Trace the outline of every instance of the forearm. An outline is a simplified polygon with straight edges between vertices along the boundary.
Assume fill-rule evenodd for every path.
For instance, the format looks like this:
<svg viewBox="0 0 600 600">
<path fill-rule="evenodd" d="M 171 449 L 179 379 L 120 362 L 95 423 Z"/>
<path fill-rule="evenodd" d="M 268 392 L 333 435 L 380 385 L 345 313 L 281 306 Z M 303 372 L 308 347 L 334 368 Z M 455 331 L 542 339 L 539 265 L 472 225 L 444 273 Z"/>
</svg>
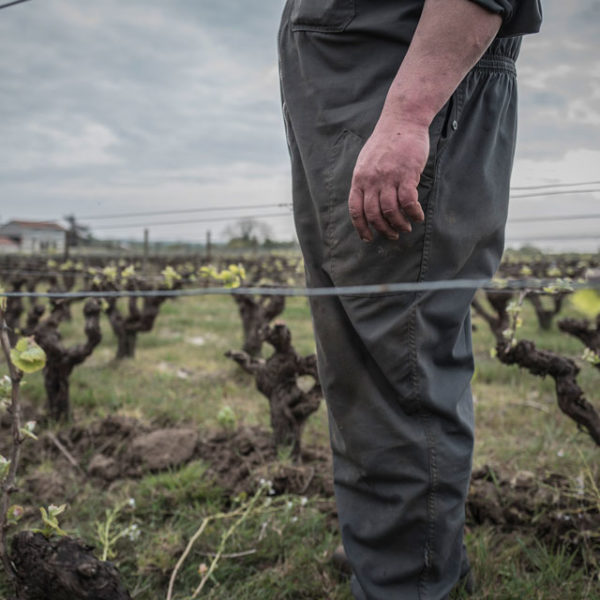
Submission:
<svg viewBox="0 0 600 600">
<path fill-rule="evenodd" d="M 420 21 L 406 56 L 389 90 L 380 121 L 384 121 L 387 127 L 391 121 L 406 123 L 410 122 L 428 127 L 434 117 L 444 105 L 462 80 L 483 54 L 495 37 L 502 23 L 501 17 L 468 0 L 426 0 Z"/>
<path fill-rule="evenodd" d="M 349 199 L 349 212 L 353 223 L 364 242 L 373 240 L 370 225 L 390 239 L 398 239 L 400 231 L 412 231 L 411 221 L 423 221 L 425 217 L 419 201 L 417 188 L 429 153 L 429 127 L 434 117 L 442 108 L 462 80 L 479 59 L 496 35 L 502 23 L 501 17 L 468 0 L 425 0 L 423 12 L 409 49 L 389 90 L 381 115 L 372 134 L 363 147 L 355 165 Z"/>
</svg>

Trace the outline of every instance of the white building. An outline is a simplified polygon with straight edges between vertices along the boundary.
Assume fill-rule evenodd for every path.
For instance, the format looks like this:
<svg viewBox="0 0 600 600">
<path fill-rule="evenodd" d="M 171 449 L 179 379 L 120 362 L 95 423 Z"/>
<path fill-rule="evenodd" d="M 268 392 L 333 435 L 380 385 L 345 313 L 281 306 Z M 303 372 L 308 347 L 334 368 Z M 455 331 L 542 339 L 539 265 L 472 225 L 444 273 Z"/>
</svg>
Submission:
<svg viewBox="0 0 600 600">
<path fill-rule="evenodd" d="M 13 240 L 7 237 L 0 236 L 0 254 L 4 254 L 15 253 L 19 252 L 19 244 Z"/>
<path fill-rule="evenodd" d="M 65 247 L 66 230 L 60 225 L 54 222 L 40 221 L 21 221 L 14 220 L 0 226 L 0 237 L 9 239 L 16 243 L 20 252 L 29 253 L 57 252 L 60 253 L 64 251 Z"/>
</svg>

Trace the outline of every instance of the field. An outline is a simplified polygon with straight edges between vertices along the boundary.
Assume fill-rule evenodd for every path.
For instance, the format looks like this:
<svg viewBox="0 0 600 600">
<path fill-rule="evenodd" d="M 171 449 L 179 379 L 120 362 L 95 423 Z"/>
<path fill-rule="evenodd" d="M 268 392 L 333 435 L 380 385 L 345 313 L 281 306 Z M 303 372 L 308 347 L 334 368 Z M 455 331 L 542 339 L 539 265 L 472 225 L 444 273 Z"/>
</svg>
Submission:
<svg viewBox="0 0 600 600">
<path fill-rule="evenodd" d="M 270 447 L 267 401 L 255 388 L 253 379 L 223 354 L 242 345 L 241 325 L 234 302 L 228 297 L 193 297 L 167 301 L 161 308 L 154 330 L 140 335 L 135 359 L 114 361 L 116 341 L 105 318 L 101 319 L 102 342 L 89 359 L 74 371 L 71 380 L 72 423 L 61 425 L 38 425 L 39 441 L 25 444 L 18 492 L 12 499 L 26 509 L 19 528 L 41 527 L 39 506 L 68 504 L 60 519 L 60 528 L 91 545 L 115 562 L 132 597 L 145 600 L 166 598 L 171 573 L 188 542 L 206 518 L 210 518 L 175 579 L 173 599 L 190 598 L 217 554 L 216 566 L 199 596 L 218 600 L 351 599 L 347 578 L 332 565 L 330 555 L 340 542 L 330 481 L 326 413 L 324 405 L 309 419 L 303 439 L 305 457 L 302 465 L 293 464 L 290 453 Z M 599 530 L 575 534 L 579 505 L 593 503 L 600 509 L 598 448 L 557 408 L 553 380 L 544 380 L 499 362 L 489 353 L 495 341 L 483 319 L 474 317 L 476 372 L 473 384 L 477 424 L 474 503 L 470 508 L 466 541 L 472 559 L 478 598 L 501 600 L 599 599 Z M 172 448 L 174 466 L 147 467 L 143 453 L 157 450 L 143 443 L 133 452 L 131 440 L 169 428 L 184 436 L 199 433 L 193 451 L 178 460 L 176 448 Z M 579 360 L 583 346 L 576 340 L 553 329 L 540 331 L 533 312 L 526 303 L 519 337 L 534 339 L 539 347 L 555 350 Z M 303 356 L 315 351 L 306 299 L 288 299 L 282 318 L 292 331 L 294 348 Z M 28 375 L 22 392 L 26 419 L 43 420 L 45 395 L 41 373 Z M 579 381 L 589 400 L 599 407 L 600 370 L 583 366 Z M 67 342 L 82 341 L 81 304 L 73 305 L 74 320 L 60 326 Z M 89 463 L 99 451 L 116 458 L 112 464 Z M 568 300 L 560 316 L 578 315 Z M 0 578 L 0 597 L 10 597 L 5 580 Z M 276 494 L 261 489 L 261 480 L 270 480 Z M 9 432 L 4 418 L 1 445 L 3 451 Z M 146 438 L 161 444 L 159 436 Z"/>
</svg>

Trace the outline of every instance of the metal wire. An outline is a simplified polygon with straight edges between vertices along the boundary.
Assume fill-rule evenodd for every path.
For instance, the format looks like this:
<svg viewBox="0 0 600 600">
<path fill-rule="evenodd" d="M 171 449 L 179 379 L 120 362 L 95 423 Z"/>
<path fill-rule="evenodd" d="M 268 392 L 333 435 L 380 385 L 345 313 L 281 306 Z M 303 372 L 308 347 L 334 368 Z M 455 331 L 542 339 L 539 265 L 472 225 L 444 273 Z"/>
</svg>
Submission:
<svg viewBox="0 0 600 600">
<path fill-rule="evenodd" d="M 229 217 L 212 217 L 214 218 L 194 219 L 189 219 L 181 221 L 171 221 L 153 222 L 111 225 L 97 225 L 95 229 L 102 231 L 110 229 L 130 229 L 138 227 L 154 227 L 168 225 L 176 225 L 226 221 Z M 236 217 L 238 220 L 243 219 L 257 219 L 283 217 L 287 217 L 288 218 L 292 216 L 291 212 L 286 213 L 277 213 L 263 214 L 245 215 Z"/>
<path fill-rule="evenodd" d="M 581 182 L 563 183 L 557 183 L 541 185 L 521 186 L 511 186 L 511 191 L 533 190 L 546 189 L 558 188 L 578 186 L 583 185 L 595 185 L 600 184 L 600 181 L 579 181 Z"/>
<path fill-rule="evenodd" d="M 105 219 L 112 219 L 136 217 L 141 217 L 202 212 L 219 212 L 244 210 L 274 208 L 289 208 L 293 204 L 280 202 L 281 203 L 273 203 L 254 205 L 218 206 L 206 207 L 202 207 L 191 209 L 181 209 L 154 211 L 138 212 L 83 216 L 77 218 L 82 221 Z"/>
<path fill-rule="evenodd" d="M 479 289 L 499 291 L 511 291 L 520 290 L 543 291 L 549 287 L 556 286 L 561 289 L 561 280 L 551 279 L 520 279 L 495 281 L 488 279 L 457 279 L 451 280 L 412 282 L 316 288 L 293 287 L 242 287 L 234 288 L 214 287 L 172 290 L 139 290 L 56 292 L 2 292 L 2 296 L 10 298 L 64 298 L 68 299 L 87 298 L 150 297 L 177 297 L 223 295 L 248 295 L 302 297 L 321 297 L 367 295 L 382 295 L 466 289 L 473 290 Z M 596 281 L 574 282 L 568 281 L 567 285 L 572 289 L 600 289 L 600 279 Z"/>
<path fill-rule="evenodd" d="M 586 214 L 564 215 L 535 216 L 512 218 L 508 220 L 509 225 L 510 223 L 528 222 L 557 221 L 579 220 L 600 219 L 600 213 L 590 213 Z M 600 234 L 598 236 L 600 239 Z"/>
<path fill-rule="evenodd" d="M 8 8 L 8 7 L 19 4 L 25 2 L 30 1 L 28 0 L 15 0 L 11 2 L 10 2 L 0 5 L 0 9 Z"/>
<path fill-rule="evenodd" d="M 511 200 L 513 199 L 526 198 L 543 198 L 549 196 L 568 195 L 572 194 L 595 193 L 600 192 L 600 188 L 593 188 L 595 189 L 572 190 L 567 190 L 555 191 L 536 193 L 530 193 L 514 195 L 510 196 Z"/>
</svg>

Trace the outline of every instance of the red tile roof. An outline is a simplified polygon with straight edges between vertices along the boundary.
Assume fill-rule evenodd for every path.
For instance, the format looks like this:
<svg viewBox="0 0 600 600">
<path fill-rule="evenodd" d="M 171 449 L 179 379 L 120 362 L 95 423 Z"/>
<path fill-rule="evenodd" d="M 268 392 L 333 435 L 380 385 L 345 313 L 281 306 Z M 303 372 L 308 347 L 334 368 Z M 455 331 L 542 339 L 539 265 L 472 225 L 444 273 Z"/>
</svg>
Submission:
<svg viewBox="0 0 600 600">
<path fill-rule="evenodd" d="M 42 229 L 60 231 L 65 231 L 65 228 L 58 224 L 59 223 L 44 221 L 32 221 L 12 220 L 5 225 L 17 225 L 26 228 L 36 229 L 37 230 Z"/>
</svg>

